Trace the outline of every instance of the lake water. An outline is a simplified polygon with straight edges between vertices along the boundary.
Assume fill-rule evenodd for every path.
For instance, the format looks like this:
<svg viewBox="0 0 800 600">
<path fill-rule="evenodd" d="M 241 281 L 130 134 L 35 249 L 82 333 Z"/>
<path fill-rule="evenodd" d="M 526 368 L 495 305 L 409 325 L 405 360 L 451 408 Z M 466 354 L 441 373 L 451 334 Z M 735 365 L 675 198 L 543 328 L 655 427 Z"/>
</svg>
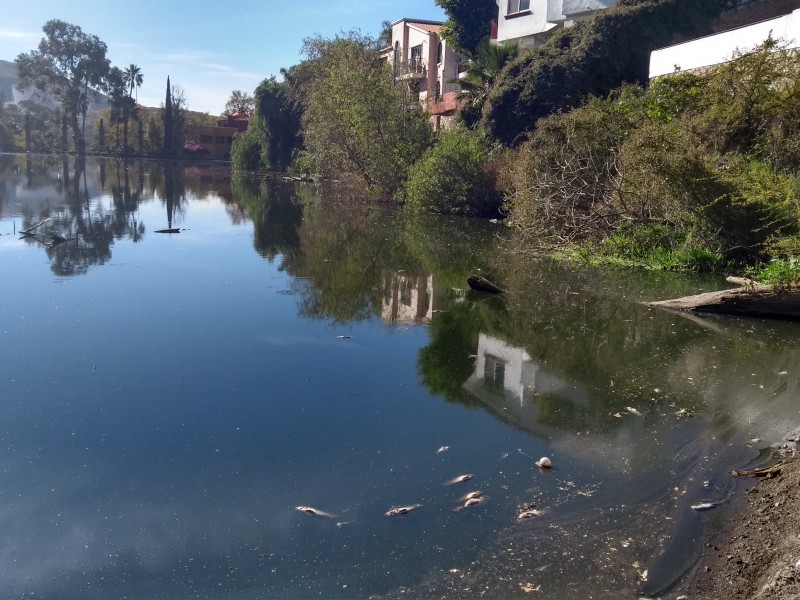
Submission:
<svg viewBox="0 0 800 600">
<path fill-rule="evenodd" d="M 509 251 L 503 225 L 399 214 L 305 184 L 253 181 L 205 166 L 105 161 L 76 168 L 73 158 L 0 155 L 0 547 L 0 596 L 6 598 L 114 599 L 399 598 L 637 598 L 643 595 L 678 596 L 706 535 L 720 527 L 734 484 L 728 469 L 756 464 L 799 421 L 800 329 L 797 324 L 716 317 L 693 319 L 646 308 L 641 302 L 721 287 L 721 280 L 658 274 L 592 271 L 523 259 Z M 503 299 L 467 292 L 466 276 L 481 272 L 509 290 Z M 484 503 L 456 512 L 460 497 L 474 489 L 485 493 Z M 405 515 L 386 517 L 391 506 L 422 505 Z M 544 472 L 533 464 L 540 456 L 551 456 L 555 468 Z M 314 518 L 295 507 L 310 506 L 335 516 Z M 542 514 L 520 522 L 517 514 L 529 506 Z M 444 485 L 463 473 L 474 477 L 465 483 Z M 19 234 L 47 218 L 29 237 Z M 703 501 L 716 508 L 694 510 Z"/>
</svg>

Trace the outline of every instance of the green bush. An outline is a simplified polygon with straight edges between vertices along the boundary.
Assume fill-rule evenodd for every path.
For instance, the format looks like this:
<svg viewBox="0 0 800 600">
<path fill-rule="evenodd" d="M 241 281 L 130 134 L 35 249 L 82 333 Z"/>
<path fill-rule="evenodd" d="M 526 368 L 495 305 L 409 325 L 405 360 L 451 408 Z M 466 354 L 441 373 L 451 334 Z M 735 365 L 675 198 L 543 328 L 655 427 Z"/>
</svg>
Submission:
<svg viewBox="0 0 800 600">
<path fill-rule="evenodd" d="M 796 257 L 791 257 L 786 259 L 773 259 L 767 266 L 760 270 L 756 278 L 759 282 L 781 288 L 795 287 L 800 285 L 800 260 Z"/>
<path fill-rule="evenodd" d="M 729 3 L 725 0 L 621 0 L 616 6 L 599 12 L 591 18 L 578 23 L 575 27 L 559 31 L 543 46 L 523 54 L 505 67 L 489 95 L 483 114 L 483 122 L 496 138 L 507 144 L 517 145 L 534 129 L 541 118 L 581 105 L 589 96 L 603 96 L 627 82 L 646 82 L 649 75 L 649 59 L 651 51 L 669 45 L 677 35 L 694 36 L 709 32 L 714 20 Z"/>
<path fill-rule="evenodd" d="M 490 172 L 487 163 L 491 155 L 491 147 L 484 134 L 459 127 L 442 133 L 439 141 L 425 152 L 419 161 L 411 167 L 405 190 L 406 205 L 413 208 L 421 208 L 437 212 L 481 216 L 497 214 L 502 202 L 502 197 Z"/>
<path fill-rule="evenodd" d="M 269 150 L 268 137 L 263 127 L 259 122 L 259 117 L 255 115 L 247 131 L 236 135 L 231 151 L 231 157 L 234 168 L 238 170 L 258 170 L 269 164 Z"/>
</svg>

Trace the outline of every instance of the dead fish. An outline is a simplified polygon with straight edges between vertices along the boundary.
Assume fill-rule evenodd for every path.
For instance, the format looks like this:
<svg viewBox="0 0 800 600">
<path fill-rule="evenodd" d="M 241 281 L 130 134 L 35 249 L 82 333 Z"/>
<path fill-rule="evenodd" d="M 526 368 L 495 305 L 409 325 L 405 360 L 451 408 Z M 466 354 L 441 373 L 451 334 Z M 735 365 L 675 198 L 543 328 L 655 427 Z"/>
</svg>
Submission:
<svg viewBox="0 0 800 600">
<path fill-rule="evenodd" d="M 482 497 L 474 497 L 466 500 L 464 504 L 464 508 L 467 508 L 478 505 L 484 502 L 486 500 Z"/>
<path fill-rule="evenodd" d="M 702 502 L 691 506 L 691 509 L 695 511 L 702 511 L 709 510 L 715 507 L 719 503 L 706 502 Z"/>
<path fill-rule="evenodd" d="M 458 502 L 465 502 L 474 499 L 478 499 L 484 496 L 483 492 L 477 490 L 468 493 L 460 498 Z"/>
<path fill-rule="evenodd" d="M 390 508 L 385 514 L 385 516 L 394 516 L 407 514 L 413 510 L 422 506 L 421 504 L 416 504 L 412 505 L 395 507 Z"/>
<path fill-rule="evenodd" d="M 445 485 L 451 485 L 471 480 L 474 476 L 471 474 L 463 474 L 452 479 L 446 482 L 445 481 Z"/>
<path fill-rule="evenodd" d="M 297 506 L 295 509 L 306 514 L 313 516 L 329 518 L 336 518 L 336 516 L 334 515 L 309 506 Z"/>
<path fill-rule="evenodd" d="M 626 411 L 633 415 L 641 417 L 642 413 L 636 409 L 632 407 L 625 407 Z"/>
<path fill-rule="evenodd" d="M 440 454 L 448 451 L 451 448 L 448 446 L 442 446 L 435 452 L 438 454 Z"/>
<path fill-rule="evenodd" d="M 517 517 L 518 520 L 526 520 L 530 519 L 535 518 L 543 514 L 540 510 L 530 509 L 529 510 L 525 510 L 519 513 Z"/>
<path fill-rule="evenodd" d="M 351 336 L 347 335 L 341 335 L 337 336 L 337 339 L 343 340 L 347 340 L 351 339 Z"/>
</svg>

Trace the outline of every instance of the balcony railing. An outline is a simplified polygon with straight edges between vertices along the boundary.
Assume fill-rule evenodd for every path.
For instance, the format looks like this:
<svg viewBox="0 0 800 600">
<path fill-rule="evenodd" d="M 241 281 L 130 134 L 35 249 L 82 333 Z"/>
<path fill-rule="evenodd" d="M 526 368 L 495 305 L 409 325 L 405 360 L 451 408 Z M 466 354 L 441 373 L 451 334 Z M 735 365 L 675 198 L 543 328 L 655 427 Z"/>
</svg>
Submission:
<svg viewBox="0 0 800 600">
<path fill-rule="evenodd" d="M 422 79 L 427 77 L 427 67 L 426 63 L 422 58 L 412 57 L 411 59 L 397 63 L 395 63 L 395 74 L 398 79 Z"/>
</svg>

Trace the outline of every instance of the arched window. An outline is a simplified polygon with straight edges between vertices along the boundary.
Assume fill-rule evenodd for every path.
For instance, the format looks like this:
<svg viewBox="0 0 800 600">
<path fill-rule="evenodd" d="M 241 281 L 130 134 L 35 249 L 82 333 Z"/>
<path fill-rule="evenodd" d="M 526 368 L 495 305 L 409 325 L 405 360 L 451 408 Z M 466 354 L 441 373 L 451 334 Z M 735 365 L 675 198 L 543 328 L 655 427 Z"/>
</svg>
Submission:
<svg viewBox="0 0 800 600">
<path fill-rule="evenodd" d="M 443 46 L 441 41 L 439 41 L 437 47 L 437 64 L 441 64 L 442 62 L 442 54 Z"/>
</svg>

